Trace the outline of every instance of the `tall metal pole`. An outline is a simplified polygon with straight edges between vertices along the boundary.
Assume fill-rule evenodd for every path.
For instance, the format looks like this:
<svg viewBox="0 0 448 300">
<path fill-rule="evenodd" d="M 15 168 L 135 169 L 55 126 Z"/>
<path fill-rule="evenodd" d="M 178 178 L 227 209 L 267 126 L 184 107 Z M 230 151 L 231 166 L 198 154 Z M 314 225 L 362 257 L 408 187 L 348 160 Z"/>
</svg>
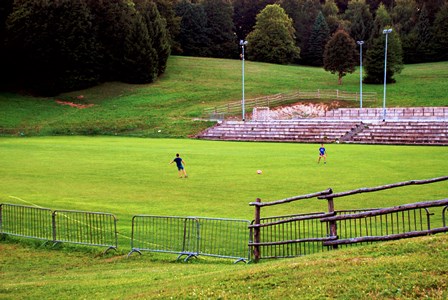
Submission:
<svg viewBox="0 0 448 300">
<path fill-rule="evenodd" d="M 362 100 L 363 95 L 362 92 L 362 46 L 364 43 L 364 41 L 360 40 L 362 41 L 357 41 L 358 45 L 360 45 L 360 107 L 361 109 L 363 105 Z"/>
<path fill-rule="evenodd" d="M 244 68 L 245 55 L 244 50 L 246 44 L 247 46 L 247 41 L 241 40 L 240 39 L 240 44 L 242 47 L 242 57 L 241 55 L 242 61 L 242 120 L 245 121 L 245 82 L 244 77 L 245 73 Z"/>
<path fill-rule="evenodd" d="M 386 82 L 387 64 L 387 56 L 388 38 L 388 34 L 392 32 L 392 29 L 384 29 L 382 33 L 386 35 L 385 44 L 385 51 L 384 70 L 384 79 L 383 98 L 383 121 L 387 120 L 386 119 Z"/>
</svg>

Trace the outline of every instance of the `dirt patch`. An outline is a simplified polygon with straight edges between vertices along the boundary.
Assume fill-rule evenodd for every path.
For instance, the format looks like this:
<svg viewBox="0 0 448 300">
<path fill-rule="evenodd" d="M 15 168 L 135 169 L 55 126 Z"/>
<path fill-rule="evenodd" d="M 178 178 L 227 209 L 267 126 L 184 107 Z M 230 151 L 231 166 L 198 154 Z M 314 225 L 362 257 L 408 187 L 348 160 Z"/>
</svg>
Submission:
<svg viewBox="0 0 448 300">
<path fill-rule="evenodd" d="M 89 104 L 77 103 L 70 101 L 63 100 L 57 99 L 56 98 L 55 102 L 61 105 L 68 105 L 68 106 L 80 109 L 83 109 L 88 108 L 94 106 L 94 104 Z M 85 97 L 81 95 L 76 97 L 77 100 L 83 100 L 84 98 Z"/>
<path fill-rule="evenodd" d="M 325 116 L 325 112 L 344 106 L 344 104 L 338 101 L 333 101 L 329 103 L 317 103 L 301 102 L 290 105 L 288 105 L 272 108 L 270 109 L 269 114 L 270 119 L 278 120 L 281 119 L 286 119 L 309 118 L 313 118 Z"/>
</svg>

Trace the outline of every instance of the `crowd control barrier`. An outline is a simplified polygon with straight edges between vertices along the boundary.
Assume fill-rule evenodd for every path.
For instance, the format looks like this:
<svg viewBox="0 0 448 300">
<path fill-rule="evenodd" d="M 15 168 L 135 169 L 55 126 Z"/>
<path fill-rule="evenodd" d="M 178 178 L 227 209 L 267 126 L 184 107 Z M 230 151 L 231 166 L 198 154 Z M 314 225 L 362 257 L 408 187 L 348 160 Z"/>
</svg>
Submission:
<svg viewBox="0 0 448 300">
<path fill-rule="evenodd" d="M 244 220 L 211 218 L 162 216 L 137 215 L 132 218 L 132 224 L 131 251 L 128 256 L 135 252 L 142 254 L 142 251 L 159 252 L 178 254 L 178 259 L 186 255 L 185 260 L 199 255 L 235 259 L 235 262 L 250 260 L 250 250 L 248 246 L 250 238 L 250 232 L 248 229 L 249 221 Z"/>
<path fill-rule="evenodd" d="M 116 219 L 114 215 L 106 213 L 78 211 L 60 210 L 53 211 L 49 209 L 36 207 L 8 204 L 0 204 L 0 234 L 5 234 L 22 237 L 43 240 L 47 242 L 81 244 L 91 246 L 98 246 L 107 247 L 106 251 L 117 248 L 117 240 Z"/>
</svg>

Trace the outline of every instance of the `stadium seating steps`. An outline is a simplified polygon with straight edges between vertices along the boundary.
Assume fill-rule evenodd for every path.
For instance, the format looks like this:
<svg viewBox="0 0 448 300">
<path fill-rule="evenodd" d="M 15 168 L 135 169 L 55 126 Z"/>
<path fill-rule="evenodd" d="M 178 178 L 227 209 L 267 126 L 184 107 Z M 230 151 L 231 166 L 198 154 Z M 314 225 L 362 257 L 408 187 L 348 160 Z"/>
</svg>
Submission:
<svg viewBox="0 0 448 300">
<path fill-rule="evenodd" d="M 399 115 L 412 109 L 388 109 L 389 120 L 378 120 L 380 113 L 370 113 L 371 118 L 366 117 L 361 110 L 357 112 L 355 108 L 345 112 L 335 111 L 330 112 L 324 117 L 314 119 L 243 121 L 225 120 L 199 134 L 198 139 L 237 141 L 261 141 L 284 142 L 313 143 L 330 143 L 334 142 L 364 144 L 431 145 L 448 145 L 448 108 L 442 108 L 442 113 L 431 108 L 432 112 L 424 115 L 425 110 L 421 108 L 416 108 L 411 115 Z"/>
</svg>

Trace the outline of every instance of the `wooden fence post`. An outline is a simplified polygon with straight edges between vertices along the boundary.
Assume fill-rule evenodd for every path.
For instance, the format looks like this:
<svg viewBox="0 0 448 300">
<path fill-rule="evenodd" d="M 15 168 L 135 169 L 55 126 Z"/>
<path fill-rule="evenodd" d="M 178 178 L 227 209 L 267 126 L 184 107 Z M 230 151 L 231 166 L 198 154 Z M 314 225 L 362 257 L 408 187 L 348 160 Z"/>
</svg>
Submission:
<svg viewBox="0 0 448 300">
<path fill-rule="evenodd" d="M 259 228 L 258 226 L 254 228 L 254 243 L 256 244 L 253 249 L 254 259 L 255 262 L 258 262 L 261 257 L 260 248 L 261 247 L 257 244 L 260 243 L 260 226 Z M 255 207 L 255 212 L 254 225 L 260 225 L 261 207 L 257 205 Z M 257 198 L 255 202 L 260 203 L 261 202 L 261 198 Z"/>
<path fill-rule="evenodd" d="M 330 230 L 330 236 L 335 237 L 337 237 L 337 226 L 336 221 L 331 221 L 329 222 Z M 330 213 L 334 213 L 334 201 L 332 196 L 331 198 L 327 198 L 328 204 L 328 212 Z M 333 249 L 337 249 L 338 247 L 337 245 L 333 245 Z M 330 194 L 334 193 L 333 192 L 331 188 L 330 190 Z"/>
</svg>

